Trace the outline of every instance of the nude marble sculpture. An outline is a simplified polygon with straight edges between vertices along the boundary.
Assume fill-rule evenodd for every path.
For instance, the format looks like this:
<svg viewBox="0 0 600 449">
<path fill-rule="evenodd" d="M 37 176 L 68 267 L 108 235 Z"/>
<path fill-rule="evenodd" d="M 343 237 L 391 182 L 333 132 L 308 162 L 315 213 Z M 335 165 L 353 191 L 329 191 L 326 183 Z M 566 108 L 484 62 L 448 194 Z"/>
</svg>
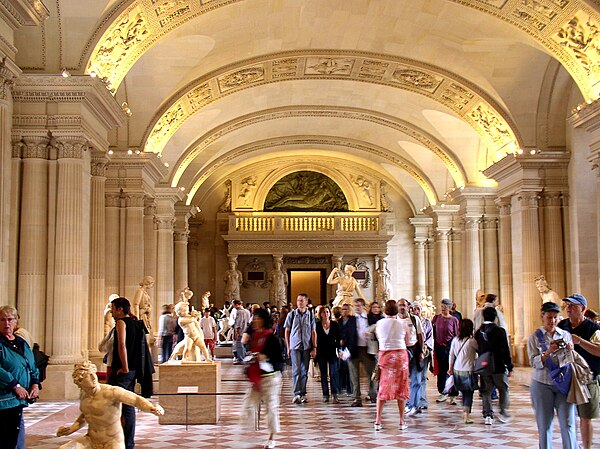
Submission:
<svg viewBox="0 0 600 449">
<path fill-rule="evenodd" d="M 133 300 L 131 313 L 143 321 L 149 332 L 151 329 L 151 311 L 152 307 L 149 293 L 149 289 L 153 287 L 155 282 L 153 277 L 149 276 L 145 276 L 139 285 L 141 285 L 136 292 Z"/>
<path fill-rule="evenodd" d="M 176 345 L 169 360 L 176 360 L 180 355 L 183 362 L 201 362 L 200 352 L 207 362 L 213 361 L 204 342 L 204 334 L 200 326 L 199 320 L 202 316 L 197 310 L 190 313 L 189 302 L 185 301 L 180 301 L 174 307 L 176 315 L 178 316 L 178 325 L 182 328 L 184 335 L 184 339 Z"/>
<path fill-rule="evenodd" d="M 351 265 L 346 265 L 343 273 L 339 268 L 335 267 L 330 274 L 326 282 L 333 285 L 337 284 L 336 297 L 333 303 L 333 306 L 341 306 L 347 304 L 353 306 L 354 302 L 354 295 L 355 291 L 359 298 L 365 299 L 361 291 L 357 280 L 352 275 L 356 268 Z"/>
</svg>

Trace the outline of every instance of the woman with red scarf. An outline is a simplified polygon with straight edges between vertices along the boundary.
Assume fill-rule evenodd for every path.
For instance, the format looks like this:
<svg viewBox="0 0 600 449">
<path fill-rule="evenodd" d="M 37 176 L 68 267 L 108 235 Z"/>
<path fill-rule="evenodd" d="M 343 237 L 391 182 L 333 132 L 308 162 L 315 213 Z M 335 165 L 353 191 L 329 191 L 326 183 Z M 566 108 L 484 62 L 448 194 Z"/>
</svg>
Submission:
<svg viewBox="0 0 600 449">
<path fill-rule="evenodd" d="M 266 309 L 258 309 L 254 311 L 251 325 L 244 336 L 248 338 L 249 354 L 253 355 L 248 358 L 246 374 L 251 382 L 251 386 L 245 396 L 242 411 L 242 419 L 251 430 L 255 429 L 257 413 L 260 402 L 263 401 L 265 406 L 265 413 L 269 435 L 268 439 L 264 446 L 265 449 L 270 449 L 275 447 L 274 435 L 280 431 L 279 418 L 279 401 L 282 381 L 281 370 L 283 365 L 282 350 L 280 339 L 274 334 L 271 323 L 271 317 Z"/>
</svg>

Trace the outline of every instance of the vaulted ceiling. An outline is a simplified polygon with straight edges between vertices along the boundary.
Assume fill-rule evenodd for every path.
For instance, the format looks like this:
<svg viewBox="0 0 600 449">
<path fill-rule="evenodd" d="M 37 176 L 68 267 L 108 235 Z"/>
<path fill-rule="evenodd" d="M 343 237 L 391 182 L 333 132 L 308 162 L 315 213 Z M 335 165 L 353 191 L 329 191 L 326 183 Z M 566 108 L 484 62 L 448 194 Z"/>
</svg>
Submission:
<svg viewBox="0 0 600 449">
<path fill-rule="evenodd" d="M 22 28 L 17 35 L 18 63 L 26 73 L 58 73 L 65 68 L 75 75 L 93 75 L 103 78 L 120 103 L 126 102 L 132 113 L 127 125 L 110 136 L 116 152 L 130 149 L 154 153 L 169 167 L 168 183 L 186 188 L 191 203 L 246 164 L 288 160 L 330 165 L 351 164 L 377 174 L 416 209 L 441 201 L 449 189 L 466 185 L 493 185 L 480 171 L 518 149 L 565 150 L 565 119 L 576 102 L 596 100 L 600 89 L 600 6 L 594 1 L 560 0 L 46 0 L 51 16 L 41 28 Z"/>
</svg>

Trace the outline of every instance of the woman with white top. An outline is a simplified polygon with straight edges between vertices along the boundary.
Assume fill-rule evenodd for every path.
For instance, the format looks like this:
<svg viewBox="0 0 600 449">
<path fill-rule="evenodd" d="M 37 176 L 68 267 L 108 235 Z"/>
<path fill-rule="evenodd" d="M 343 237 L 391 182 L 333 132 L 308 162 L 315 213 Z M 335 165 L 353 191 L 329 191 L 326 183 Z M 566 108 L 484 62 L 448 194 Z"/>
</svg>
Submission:
<svg viewBox="0 0 600 449">
<path fill-rule="evenodd" d="M 465 424 L 471 424 L 474 422 L 470 417 L 472 407 L 474 390 L 477 390 L 477 379 L 474 373 L 474 366 L 477 355 L 478 346 L 476 341 L 473 337 L 474 323 L 469 319 L 462 319 L 459 323 L 459 330 L 457 336 L 453 338 L 450 349 L 448 374 L 453 376 L 454 384 L 455 388 L 462 393 L 462 403 L 464 410 L 464 414 L 463 418 Z"/>
<path fill-rule="evenodd" d="M 405 430 L 409 427 L 405 423 L 404 415 L 405 405 L 409 397 L 409 361 L 407 350 L 408 333 L 404 324 L 397 319 L 398 309 L 396 301 L 387 300 L 384 307 L 385 318 L 377 322 L 375 329 L 379 344 L 378 367 L 380 371 L 379 382 L 379 389 L 377 397 L 376 414 L 374 429 L 378 431 L 382 428 L 381 420 L 384 403 L 388 400 L 397 400 L 400 417 L 400 430 Z"/>
</svg>

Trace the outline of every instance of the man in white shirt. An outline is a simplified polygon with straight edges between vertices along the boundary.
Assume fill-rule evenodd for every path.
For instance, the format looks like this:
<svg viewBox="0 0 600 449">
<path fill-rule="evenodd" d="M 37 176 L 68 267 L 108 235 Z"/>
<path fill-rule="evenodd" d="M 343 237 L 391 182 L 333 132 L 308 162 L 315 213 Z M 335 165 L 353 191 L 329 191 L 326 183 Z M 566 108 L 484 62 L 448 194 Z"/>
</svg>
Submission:
<svg viewBox="0 0 600 449">
<path fill-rule="evenodd" d="M 434 347 L 433 328 L 431 320 L 424 316 L 422 316 L 422 307 L 421 303 L 415 301 L 412 305 L 414 315 L 420 319 L 421 325 L 423 332 L 423 358 L 420 364 L 420 370 L 417 377 L 420 379 L 420 388 L 415 383 L 415 389 L 411 384 L 411 396 L 409 400 L 409 404 L 417 406 L 417 413 L 421 413 L 423 409 L 428 409 L 428 401 L 426 393 L 427 379 L 427 375 L 432 357 Z"/>
<path fill-rule="evenodd" d="M 210 308 L 204 308 L 203 316 L 200 320 L 200 325 L 204 335 L 204 341 L 205 345 L 209 350 L 213 359 L 214 359 L 214 353 L 215 341 L 217 333 L 216 326 L 216 322 L 214 318 L 210 315 Z"/>
<path fill-rule="evenodd" d="M 353 386 L 353 398 L 352 407 L 358 407 L 362 406 L 360 387 L 360 365 L 363 364 L 369 384 L 369 391 L 366 399 L 373 403 L 377 402 L 377 393 L 378 387 L 377 382 L 372 380 L 372 374 L 375 367 L 375 357 L 367 352 L 368 320 L 365 308 L 365 303 L 362 297 L 354 300 L 354 310 L 356 321 L 356 348 L 355 352 L 351 350 L 353 355 L 349 362 L 349 368 L 352 386 Z"/>
<path fill-rule="evenodd" d="M 250 321 L 251 317 L 250 312 L 242 306 L 242 301 L 237 299 L 233 301 L 234 310 L 231 312 L 230 320 L 233 320 L 234 336 L 233 354 L 234 358 L 234 364 L 243 364 L 243 360 L 246 355 L 246 351 L 245 346 L 241 343 L 242 336 L 246 329 Z"/>
<path fill-rule="evenodd" d="M 409 364 L 410 382 L 411 389 L 416 388 L 420 389 L 421 385 L 419 375 L 420 363 L 423 358 L 423 333 L 420 319 L 409 313 L 409 306 L 408 302 L 405 298 L 401 298 L 398 302 L 398 320 L 403 323 L 408 333 L 409 337 L 407 345 L 410 360 Z M 417 396 L 420 400 L 420 390 L 419 394 L 415 396 L 415 402 L 407 404 L 406 416 L 412 416 L 417 412 L 418 402 Z"/>
</svg>

